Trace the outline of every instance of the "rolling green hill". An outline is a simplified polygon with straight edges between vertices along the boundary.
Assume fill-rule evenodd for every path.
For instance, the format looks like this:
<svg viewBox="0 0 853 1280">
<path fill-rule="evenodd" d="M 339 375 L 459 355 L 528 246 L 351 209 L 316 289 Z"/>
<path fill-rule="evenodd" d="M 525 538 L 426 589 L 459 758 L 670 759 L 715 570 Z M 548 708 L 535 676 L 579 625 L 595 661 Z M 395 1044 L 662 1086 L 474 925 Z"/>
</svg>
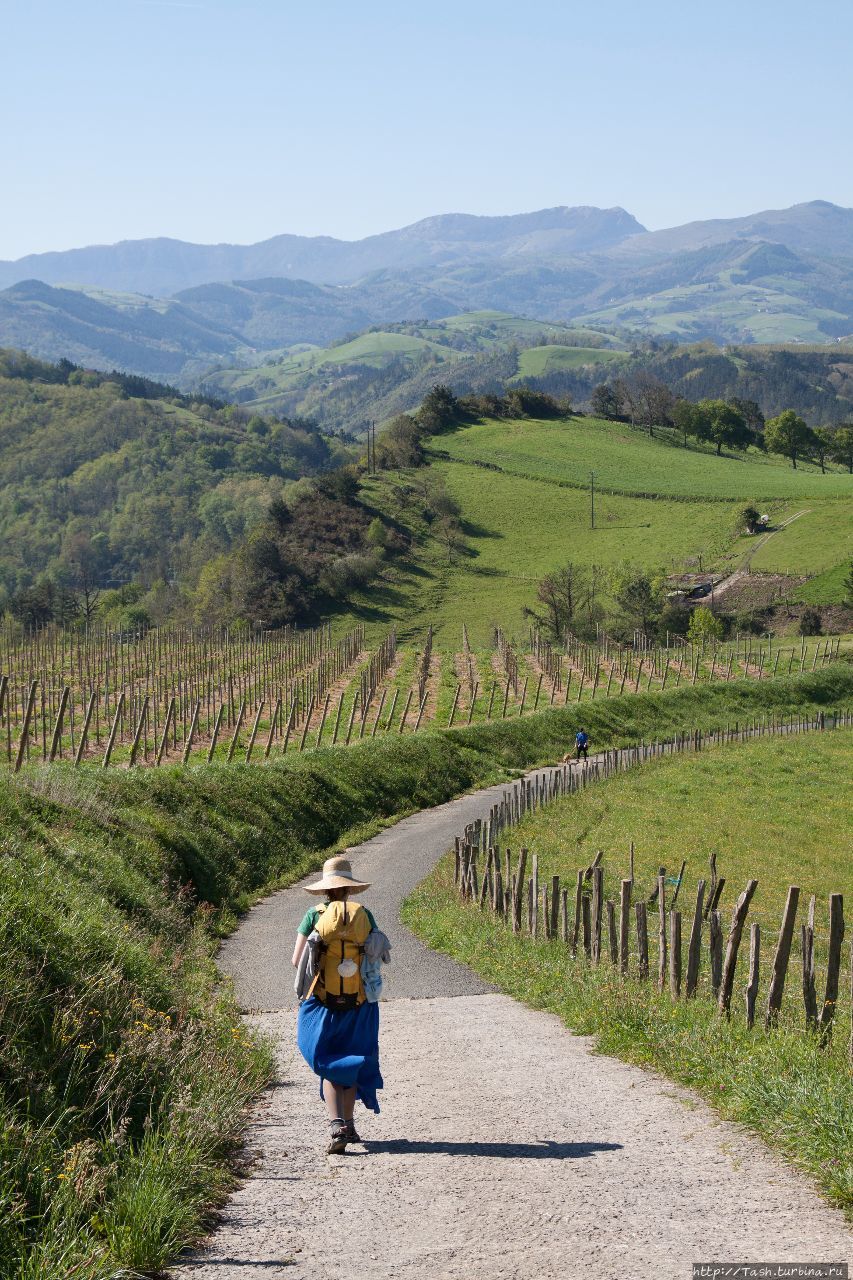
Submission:
<svg viewBox="0 0 853 1280">
<path fill-rule="evenodd" d="M 535 604 L 537 581 L 569 560 L 610 571 L 632 564 L 652 574 L 693 570 L 733 571 L 753 552 L 755 569 L 827 575 L 821 603 L 842 599 L 842 570 L 853 550 L 853 477 L 837 471 L 823 476 L 814 469 L 797 469 L 751 450 L 746 460 L 677 447 L 662 434 L 652 439 L 625 426 L 581 418 L 552 421 L 485 420 L 433 438 L 430 465 L 422 471 L 369 478 L 364 485 L 365 501 L 408 530 L 411 552 L 389 564 L 383 580 L 357 601 L 356 616 L 379 627 L 395 624 L 402 634 L 419 635 L 432 622 L 440 645 L 459 644 L 464 622 L 474 642 L 486 643 L 496 623 L 517 636 L 526 633 L 525 609 Z M 451 556 L 439 530 L 413 517 L 409 490 L 427 491 L 432 483 L 445 487 L 462 511 L 462 544 Z M 738 531 L 738 515 L 747 501 L 760 501 L 775 528 L 795 514 L 798 518 L 761 545 Z M 596 472 L 596 528 L 590 529 L 589 470 Z"/>
<path fill-rule="evenodd" d="M 508 473 L 562 485 L 589 486 L 590 471 L 595 470 L 595 484 L 603 490 L 628 494 L 742 500 L 853 496 L 853 479 L 839 470 L 824 475 L 812 464 L 802 464 L 795 470 L 783 461 L 750 448 L 744 456 L 716 456 L 712 449 L 684 448 L 675 433 L 658 429 L 655 438 L 623 424 L 576 417 L 560 421 L 490 421 L 449 434 L 441 443 L 442 450 L 455 462 L 486 462 Z"/>
</svg>

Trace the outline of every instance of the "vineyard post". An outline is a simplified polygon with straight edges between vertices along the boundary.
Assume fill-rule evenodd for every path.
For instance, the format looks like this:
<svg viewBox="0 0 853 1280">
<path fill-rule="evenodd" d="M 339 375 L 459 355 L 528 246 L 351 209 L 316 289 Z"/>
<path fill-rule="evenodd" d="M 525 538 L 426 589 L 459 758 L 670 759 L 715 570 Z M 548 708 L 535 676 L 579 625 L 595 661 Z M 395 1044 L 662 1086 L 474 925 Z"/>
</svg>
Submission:
<svg viewBox="0 0 853 1280">
<path fill-rule="evenodd" d="M 32 681 L 30 688 L 23 721 L 21 737 L 18 749 L 14 771 L 16 773 L 20 771 L 25 756 L 30 723 L 35 705 L 37 693 L 37 681 Z"/>
<path fill-rule="evenodd" d="M 90 696 L 88 703 L 77 749 L 74 761 L 76 767 L 81 763 L 86 748 L 91 720 L 97 699 L 97 693 L 93 691 Z"/>
<path fill-rule="evenodd" d="M 123 689 L 120 693 L 117 703 L 102 764 L 102 768 L 107 768 L 109 765 L 116 738 L 118 731 L 125 700 L 125 693 Z"/>
<path fill-rule="evenodd" d="M 182 764 L 186 766 L 188 764 L 198 723 L 201 705 L 200 699 L 196 699 L 187 736 L 182 756 Z"/>
<path fill-rule="evenodd" d="M 471 724 L 475 708 L 477 695 L 479 688 L 479 682 L 475 681 L 472 693 L 467 720 L 467 726 Z"/>
<path fill-rule="evenodd" d="M 129 767 L 133 768 L 135 765 L 140 743 L 147 718 L 149 703 L 149 695 L 146 693 L 141 709 L 131 748 L 129 763 Z"/>
<path fill-rule="evenodd" d="M 239 733 L 242 725 L 246 707 L 245 699 L 241 699 L 241 701 L 236 721 L 227 756 L 227 763 L 231 763 L 237 744 Z"/>
<path fill-rule="evenodd" d="M 279 716 L 281 705 L 281 697 L 277 696 L 270 722 L 270 726 L 264 751 L 264 760 L 269 758 Z"/>
<path fill-rule="evenodd" d="M 70 688 L 66 684 L 63 688 L 54 728 L 49 755 L 49 761 L 53 762 L 61 745 L 61 738 L 64 718 L 70 694 Z"/>
<path fill-rule="evenodd" d="M 225 710 L 225 705 L 221 702 L 215 718 L 210 746 L 207 755 L 207 759 L 208 763 L 212 762 L 215 752 Z"/>
</svg>

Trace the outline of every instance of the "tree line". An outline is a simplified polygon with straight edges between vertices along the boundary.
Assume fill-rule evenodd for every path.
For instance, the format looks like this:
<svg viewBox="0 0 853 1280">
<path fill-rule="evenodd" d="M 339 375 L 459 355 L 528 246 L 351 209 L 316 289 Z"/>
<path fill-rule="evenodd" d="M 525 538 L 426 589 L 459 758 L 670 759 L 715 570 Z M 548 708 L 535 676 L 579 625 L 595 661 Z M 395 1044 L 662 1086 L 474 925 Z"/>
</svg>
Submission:
<svg viewBox="0 0 853 1280">
<path fill-rule="evenodd" d="M 645 428 L 652 437 L 656 428 L 671 427 L 682 434 L 685 449 L 690 439 L 715 445 L 717 456 L 725 449 L 742 451 L 752 446 L 788 458 L 795 469 L 799 459 L 816 461 L 824 471 L 828 460 L 844 466 L 853 474 L 853 426 L 846 424 L 830 427 L 811 428 L 792 408 L 766 420 L 759 404 L 752 399 L 702 399 L 696 402 L 674 394 L 667 385 L 650 373 L 641 371 L 633 376 L 598 384 L 592 391 L 590 401 L 593 414 L 611 420 L 623 420 Z"/>
</svg>

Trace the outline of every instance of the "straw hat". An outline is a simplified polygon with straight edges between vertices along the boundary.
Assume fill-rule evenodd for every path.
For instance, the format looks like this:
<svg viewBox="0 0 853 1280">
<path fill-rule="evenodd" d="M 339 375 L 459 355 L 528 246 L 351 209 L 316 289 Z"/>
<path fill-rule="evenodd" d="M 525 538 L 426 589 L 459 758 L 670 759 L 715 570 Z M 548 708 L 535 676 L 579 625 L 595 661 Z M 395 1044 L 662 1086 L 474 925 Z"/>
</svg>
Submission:
<svg viewBox="0 0 853 1280">
<path fill-rule="evenodd" d="M 369 883 L 357 880 L 353 877 L 351 864 L 348 858 L 338 855 L 324 861 L 322 878 L 313 884 L 305 886 L 307 892 L 319 894 L 335 889 L 348 889 L 352 894 L 360 893 L 369 887 Z"/>
</svg>

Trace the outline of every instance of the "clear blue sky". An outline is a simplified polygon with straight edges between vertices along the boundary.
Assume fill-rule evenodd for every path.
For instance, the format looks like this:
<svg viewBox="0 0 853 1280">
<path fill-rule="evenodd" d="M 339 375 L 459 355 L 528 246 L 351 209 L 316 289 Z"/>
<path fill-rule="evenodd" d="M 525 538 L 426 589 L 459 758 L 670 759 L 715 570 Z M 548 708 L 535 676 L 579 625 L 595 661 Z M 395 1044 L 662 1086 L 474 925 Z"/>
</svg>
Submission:
<svg viewBox="0 0 853 1280">
<path fill-rule="evenodd" d="M 718 0 L 714 5 L 678 0 L 531 0 L 430 0 L 359 0 L 19 0 L 4 13 L 0 79 L 3 193 L 0 197 L 0 257 L 159 234 L 204 242 L 252 242 L 284 231 L 355 238 L 442 212 L 508 213 L 562 204 L 623 205 L 651 229 L 712 216 L 732 216 L 818 197 L 853 206 L 850 129 L 853 8 L 846 0 Z"/>
</svg>

